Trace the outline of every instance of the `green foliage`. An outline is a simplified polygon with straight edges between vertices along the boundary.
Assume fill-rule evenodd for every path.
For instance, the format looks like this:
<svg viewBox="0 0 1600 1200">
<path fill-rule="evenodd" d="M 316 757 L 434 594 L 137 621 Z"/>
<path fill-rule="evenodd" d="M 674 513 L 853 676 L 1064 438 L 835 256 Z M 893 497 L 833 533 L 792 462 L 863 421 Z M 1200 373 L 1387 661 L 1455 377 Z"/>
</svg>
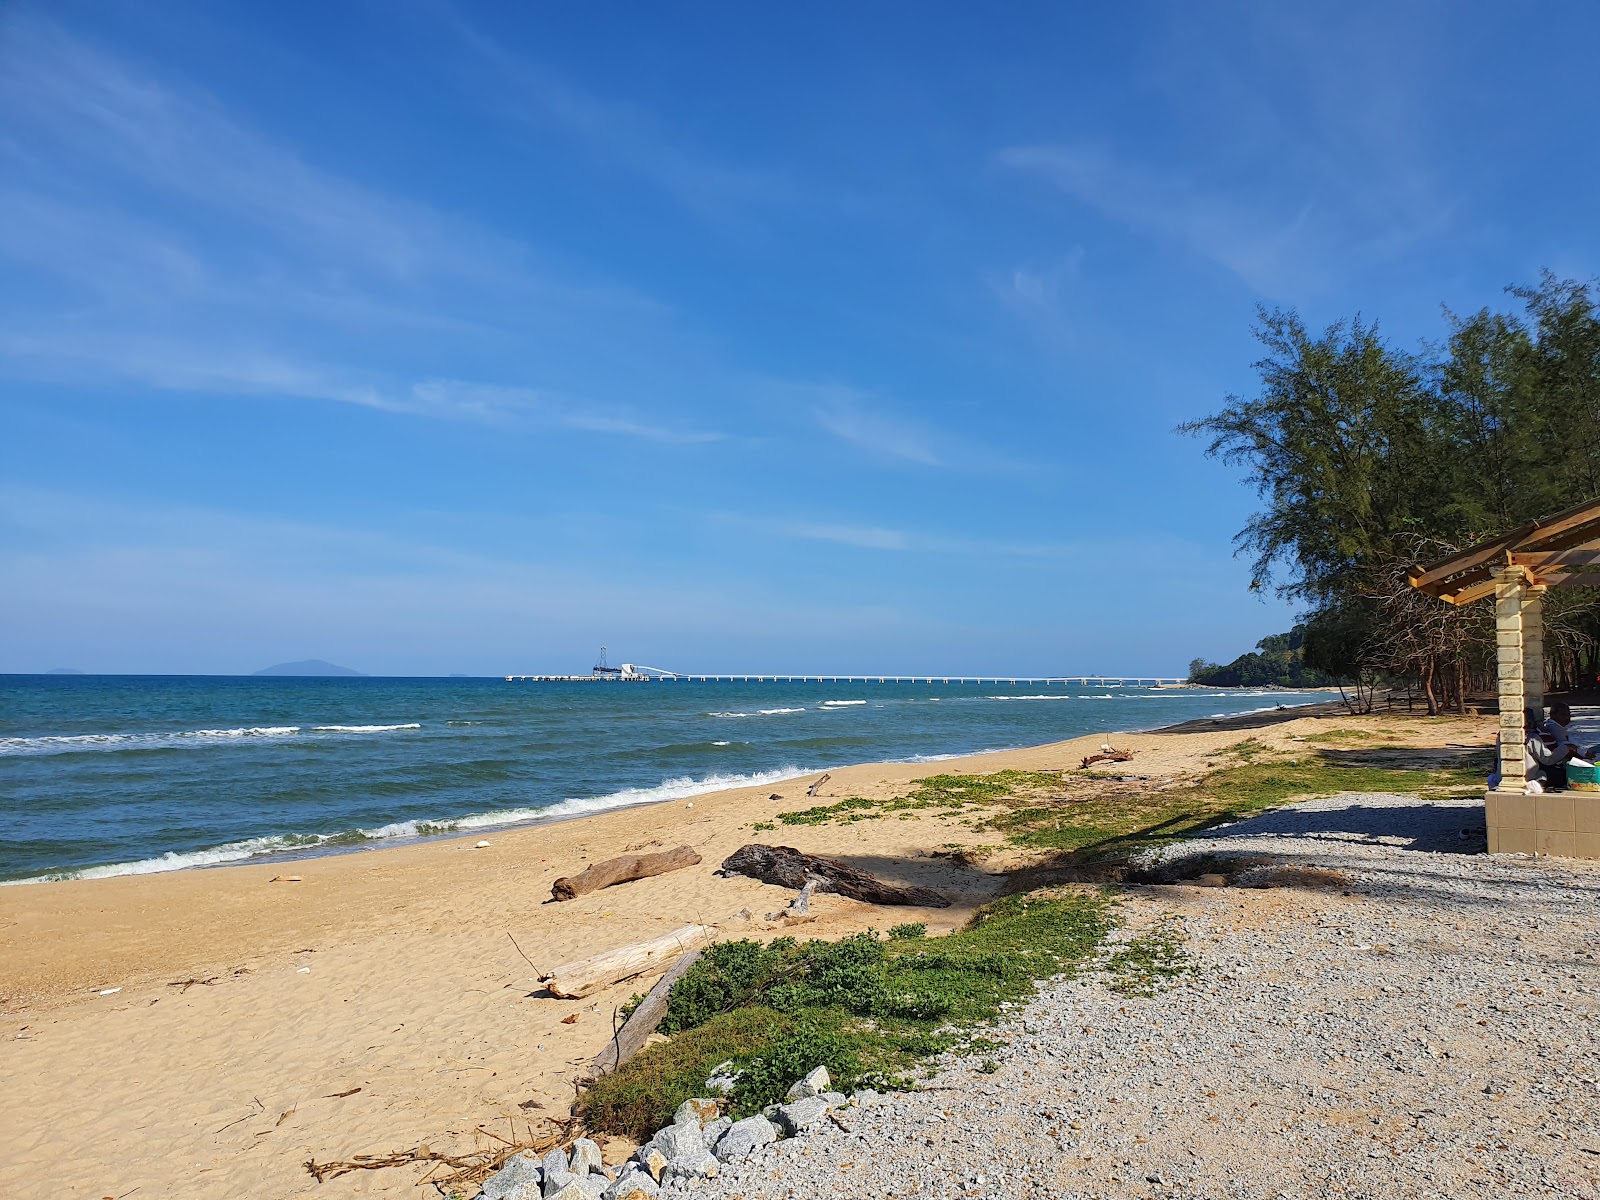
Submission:
<svg viewBox="0 0 1600 1200">
<path fill-rule="evenodd" d="M 926 937 L 927 927 L 925 923 L 907 923 L 891 927 L 887 935 L 892 939 L 914 939 Z"/>
<path fill-rule="evenodd" d="M 1192 972 L 1195 968 L 1178 932 L 1169 926 L 1163 925 L 1130 940 L 1109 956 L 1104 966 L 1110 988 L 1123 996 L 1152 997 L 1179 977 Z"/>
<path fill-rule="evenodd" d="M 1213 773 L 1191 787 L 1139 796 L 1092 798 L 1066 806 L 1020 805 L 990 818 L 986 825 L 1006 834 L 1012 844 L 1099 860 L 1192 836 L 1211 827 L 1297 799 L 1362 792 L 1460 795 L 1481 792 L 1485 770 L 1481 767 L 1401 769 L 1347 764 L 1325 756 L 1293 761 L 1251 761 L 1249 752 L 1240 752 L 1245 761 Z"/>
<path fill-rule="evenodd" d="M 1303 664 L 1341 680 L 1372 681 L 1381 674 L 1418 681 L 1432 706 L 1436 681 L 1462 703 L 1469 675 L 1483 687 L 1491 675 L 1493 644 L 1488 622 L 1437 617 L 1438 627 L 1418 637 L 1419 611 L 1404 582 L 1404 567 L 1600 495 L 1600 298 L 1595 285 L 1544 274 L 1533 287 L 1507 289 L 1522 305 L 1521 312 L 1450 315 L 1446 342 L 1411 353 L 1385 342 L 1374 323 L 1340 322 L 1313 336 L 1293 311 L 1260 309 L 1255 332 L 1264 349 L 1254 397 L 1228 396 L 1219 412 L 1181 427 L 1208 439 L 1207 453 L 1242 469 L 1263 503 L 1235 539 L 1252 560 L 1254 589 L 1270 585 L 1305 604 Z M 1592 592 L 1552 593 L 1547 609 L 1546 666 L 1552 688 L 1563 688 L 1600 670 L 1600 604 Z M 1235 664 L 1242 674 L 1266 669 L 1247 655 Z M 1195 678 L 1205 678 L 1213 664 L 1197 663 Z"/>
<path fill-rule="evenodd" d="M 1306 665 L 1303 657 L 1304 627 L 1298 624 L 1288 633 L 1267 636 L 1257 643 L 1256 651 L 1242 655 L 1226 666 L 1206 662 L 1200 659 L 1192 660 L 1188 681 L 1208 686 L 1257 686 L 1309 687 L 1321 686 L 1330 682 L 1329 677 L 1321 671 Z"/>
<path fill-rule="evenodd" d="M 731 1058 L 743 1073 L 731 1099 L 734 1114 L 745 1114 L 781 1098 L 791 1083 L 818 1065 L 825 1065 L 842 1091 L 866 1083 L 893 1087 L 916 1062 L 960 1043 L 963 1034 L 993 1021 L 1003 1004 L 1028 996 L 1037 980 L 1070 970 L 1090 958 L 1113 924 L 1108 901 L 1096 896 L 1034 894 L 1005 898 L 980 911 L 966 927 L 943 937 L 928 938 L 920 926 L 903 926 L 887 940 L 870 931 L 831 942 L 781 939 L 764 946 L 749 940 L 715 945 L 674 985 L 668 1004 L 671 1037 L 596 1083 L 580 1104 L 589 1127 L 645 1136 L 664 1123 L 682 1100 L 701 1090 L 712 1066 Z"/>
<path fill-rule="evenodd" d="M 634 1013 L 645 998 L 642 993 L 635 993 L 618 1009 L 617 1018 L 619 1023 L 625 1023 Z"/>
<path fill-rule="evenodd" d="M 779 814 L 779 821 L 789 825 L 845 824 L 884 817 L 891 814 L 904 815 L 934 809 L 955 813 L 969 806 L 991 804 L 1010 799 L 1020 792 L 1035 792 L 1059 787 L 1062 777 L 1056 773 L 1007 770 L 987 775 L 944 774 L 916 780 L 913 789 L 905 795 L 880 799 L 850 797 L 834 804 Z"/>
</svg>

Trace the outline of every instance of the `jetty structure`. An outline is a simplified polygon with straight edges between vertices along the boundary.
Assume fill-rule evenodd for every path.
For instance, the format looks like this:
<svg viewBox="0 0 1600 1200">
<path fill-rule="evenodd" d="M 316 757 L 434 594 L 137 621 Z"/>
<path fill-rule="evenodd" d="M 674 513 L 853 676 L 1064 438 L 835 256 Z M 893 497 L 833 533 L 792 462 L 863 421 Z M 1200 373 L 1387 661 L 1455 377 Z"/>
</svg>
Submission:
<svg viewBox="0 0 1600 1200">
<path fill-rule="evenodd" d="M 881 673 L 851 674 L 776 672 L 720 673 L 670 670 L 632 663 L 610 666 L 607 661 L 606 648 L 602 646 L 599 660 L 589 674 L 506 674 L 505 682 L 689 682 L 903 684 L 963 684 L 1124 687 L 1169 688 L 1187 686 L 1187 680 L 1177 677 L 1080 675 L 1031 677 L 1012 675 L 961 676 L 937 673 L 899 674 Z"/>
</svg>

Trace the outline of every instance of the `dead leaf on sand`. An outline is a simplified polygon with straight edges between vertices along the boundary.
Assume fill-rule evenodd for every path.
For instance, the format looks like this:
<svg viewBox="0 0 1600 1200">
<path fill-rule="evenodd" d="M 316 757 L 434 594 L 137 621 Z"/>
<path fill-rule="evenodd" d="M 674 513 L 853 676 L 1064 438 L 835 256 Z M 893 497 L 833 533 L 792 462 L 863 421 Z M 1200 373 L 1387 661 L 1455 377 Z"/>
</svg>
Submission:
<svg viewBox="0 0 1600 1200">
<path fill-rule="evenodd" d="M 561 1019 L 561 1023 L 569 1025 L 576 1023 L 579 1018 L 579 1013 L 573 1013 L 568 1016 Z"/>
<path fill-rule="evenodd" d="M 353 1095 L 363 1090 L 360 1086 L 346 1091 L 325 1096 L 323 1098 L 344 1098 Z"/>
<path fill-rule="evenodd" d="M 298 876 L 274 876 L 268 881 L 269 883 L 284 882 L 298 882 L 302 881 L 302 877 Z"/>
</svg>

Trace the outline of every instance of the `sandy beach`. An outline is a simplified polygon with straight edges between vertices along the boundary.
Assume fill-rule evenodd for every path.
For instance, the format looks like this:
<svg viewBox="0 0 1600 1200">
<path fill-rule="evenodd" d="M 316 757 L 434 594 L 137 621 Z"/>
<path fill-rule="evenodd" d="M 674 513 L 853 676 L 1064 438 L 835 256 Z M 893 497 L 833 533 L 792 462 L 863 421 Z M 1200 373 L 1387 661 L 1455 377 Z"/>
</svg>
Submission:
<svg viewBox="0 0 1600 1200">
<path fill-rule="evenodd" d="M 575 1077 L 610 1037 L 614 1008 L 643 987 L 633 980 L 578 1002 L 551 998 L 523 955 L 543 969 L 693 922 L 720 924 L 747 908 L 754 918 L 727 928 L 728 936 L 772 936 L 788 892 L 713 872 L 741 844 L 759 840 L 841 857 L 884 878 L 936 887 L 955 902 L 947 909 L 883 909 L 828 895 L 813 901 L 817 919 L 795 932 L 818 937 L 904 921 L 925 921 L 934 934 L 955 927 L 1007 885 L 1001 866 L 953 862 L 947 849 L 985 840 L 955 817 L 930 816 L 754 831 L 774 813 L 853 795 L 887 796 L 932 773 L 1075 768 L 1104 738 L 1095 737 L 932 764 L 882 763 L 838 768 L 810 801 L 811 777 L 489 834 L 486 849 L 470 837 L 292 862 L 0 888 L 1 1006 L 9 1032 L 0 1055 L 0 1125 L 6 1130 L 0 1189 L 6 1197 L 266 1197 L 420 1193 L 423 1165 L 357 1172 L 318 1185 L 302 1164 L 428 1146 L 464 1150 L 485 1145 L 486 1133 L 567 1116 Z M 1138 752 L 1134 763 L 1103 768 L 1107 775 L 1198 776 L 1245 735 L 1283 749 L 1343 718 L 1281 713 L 1115 737 Z M 700 866 L 551 904 L 551 882 L 617 853 L 686 844 L 702 854 Z M 1429 744 L 1488 742 L 1490 717 L 1407 722 Z"/>
</svg>

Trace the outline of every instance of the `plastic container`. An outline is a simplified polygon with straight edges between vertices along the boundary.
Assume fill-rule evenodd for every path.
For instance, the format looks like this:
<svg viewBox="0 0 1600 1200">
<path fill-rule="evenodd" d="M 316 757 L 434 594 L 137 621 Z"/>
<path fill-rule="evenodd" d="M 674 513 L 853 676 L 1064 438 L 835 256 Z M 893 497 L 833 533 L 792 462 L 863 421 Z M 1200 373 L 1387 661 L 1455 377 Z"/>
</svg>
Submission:
<svg viewBox="0 0 1600 1200">
<path fill-rule="evenodd" d="M 1567 782 L 1569 790 L 1588 792 L 1600 792 L 1600 766 L 1581 766 L 1570 763 L 1567 767 Z"/>
</svg>

